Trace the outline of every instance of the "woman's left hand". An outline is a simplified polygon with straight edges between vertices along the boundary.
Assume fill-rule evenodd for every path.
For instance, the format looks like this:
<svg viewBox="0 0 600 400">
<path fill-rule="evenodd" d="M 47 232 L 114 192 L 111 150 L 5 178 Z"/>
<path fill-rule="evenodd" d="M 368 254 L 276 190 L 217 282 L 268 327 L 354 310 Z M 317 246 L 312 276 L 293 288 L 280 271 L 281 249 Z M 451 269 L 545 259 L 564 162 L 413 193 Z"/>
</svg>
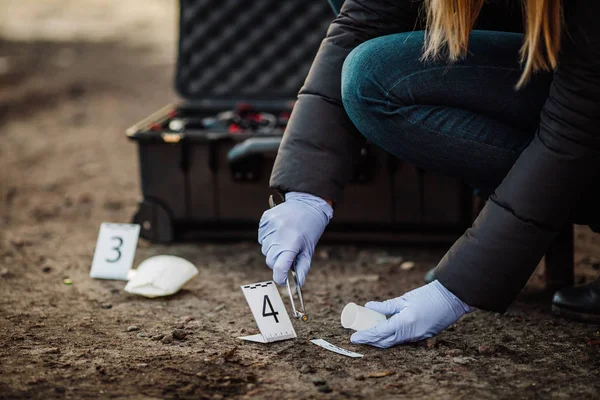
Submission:
<svg viewBox="0 0 600 400">
<path fill-rule="evenodd" d="M 437 280 L 407 293 L 400 297 L 382 302 L 368 302 L 364 306 L 386 315 L 393 315 L 389 319 L 370 329 L 356 332 L 351 336 L 351 342 L 357 344 L 367 344 L 382 348 L 387 348 L 398 344 L 417 341 L 437 335 L 455 322 L 463 315 L 474 310 L 455 296 Z"/>
</svg>

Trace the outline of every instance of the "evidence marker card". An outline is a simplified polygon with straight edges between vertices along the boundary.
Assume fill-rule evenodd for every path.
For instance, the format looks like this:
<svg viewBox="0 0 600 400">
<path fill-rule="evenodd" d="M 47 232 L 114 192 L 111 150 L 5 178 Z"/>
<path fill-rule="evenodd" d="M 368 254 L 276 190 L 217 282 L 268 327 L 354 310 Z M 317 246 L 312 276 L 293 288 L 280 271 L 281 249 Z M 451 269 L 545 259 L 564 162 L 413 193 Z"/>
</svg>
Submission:
<svg viewBox="0 0 600 400">
<path fill-rule="evenodd" d="M 241 287 L 261 334 L 248 337 L 241 337 L 241 339 L 258 342 L 262 342 L 258 336 L 262 336 L 263 342 L 266 343 L 296 338 L 297 336 L 291 321 L 282 300 L 276 285 L 273 281 L 262 282 L 246 285 L 242 285 Z"/>
<path fill-rule="evenodd" d="M 137 246 L 140 229 L 140 225 L 134 224 L 102 223 L 100 228 L 90 273 L 90 277 L 98 279 L 123 280 L 127 281 L 132 267 Z"/>
</svg>

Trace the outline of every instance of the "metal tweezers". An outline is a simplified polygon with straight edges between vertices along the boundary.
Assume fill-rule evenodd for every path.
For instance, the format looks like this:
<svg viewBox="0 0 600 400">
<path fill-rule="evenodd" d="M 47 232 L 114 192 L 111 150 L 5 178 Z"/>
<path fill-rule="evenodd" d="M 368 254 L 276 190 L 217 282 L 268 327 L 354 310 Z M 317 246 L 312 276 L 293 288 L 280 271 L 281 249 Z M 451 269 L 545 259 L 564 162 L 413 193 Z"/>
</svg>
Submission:
<svg viewBox="0 0 600 400">
<path fill-rule="evenodd" d="M 299 284 L 298 277 L 295 268 L 296 263 L 295 260 L 290 269 L 292 276 L 294 284 L 295 292 L 298 297 L 300 304 L 298 310 L 296 307 L 292 290 L 290 284 L 290 280 L 288 275 L 287 284 L 287 289 L 289 296 L 291 304 L 294 317 L 304 322 L 308 321 L 308 316 L 306 313 L 302 295 L 301 288 Z M 277 206 L 272 195 L 269 198 L 269 204 L 270 208 Z"/>
</svg>

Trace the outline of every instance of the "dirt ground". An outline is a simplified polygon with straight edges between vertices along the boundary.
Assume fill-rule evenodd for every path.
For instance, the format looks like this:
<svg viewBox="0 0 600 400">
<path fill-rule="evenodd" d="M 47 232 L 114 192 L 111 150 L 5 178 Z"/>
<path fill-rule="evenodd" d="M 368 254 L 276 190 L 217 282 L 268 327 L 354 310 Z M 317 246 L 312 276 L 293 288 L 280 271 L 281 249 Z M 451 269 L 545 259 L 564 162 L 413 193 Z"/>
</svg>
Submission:
<svg viewBox="0 0 600 400">
<path fill-rule="evenodd" d="M 197 265 L 201 273 L 180 292 L 168 298 L 150 300 L 123 292 L 124 282 L 94 280 L 88 277 L 100 222 L 130 222 L 140 195 L 135 144 L 125 140 L 124 129 L 177 97 L 172 89 L 174 63 L 142 43 L 114 42 L 109 39 L 73 41 L 73 37 L 30 37 L 19 39 L 18 33 L 0 43 L 0 399 L 97 398 L 141 399 L 298 398 L 475 398 L 479 399 L 600 398 L 600 327 L 554 318 L 549 311 L 549 293 L 541 292 L 542 270 L 536 272 L 525 291 L 505 315 L 476 311 L 433 340 L 384 350 L 349 344 L 350 333 L 340 326 L 339 316 L 344 303 L 391 298 L 420 285 L 424 273 L 439 260 L 445 248 L 364 248 L 349 246 L 320 247 L 303 293 L 312 319 L 307 323 L 295 323 L 299 339 L 266 345 L 239 341 L 237 337 L 258 332 L 238 285 L 271 279 L 257 243 L 154 245 L 140 240 L 135 263 L 155 254 L 172 254 L 184 257 Z M 600 264 L 584 252 L 578 253 L 577 282 L 582 283 L 597 275 Z M 350 359 L 324 350 L 307 341 L 318 337 L 365 355 L 364 359 Z M 392 255 L 416 262 L 415 269 L 403 270 Z"/>
</svg>

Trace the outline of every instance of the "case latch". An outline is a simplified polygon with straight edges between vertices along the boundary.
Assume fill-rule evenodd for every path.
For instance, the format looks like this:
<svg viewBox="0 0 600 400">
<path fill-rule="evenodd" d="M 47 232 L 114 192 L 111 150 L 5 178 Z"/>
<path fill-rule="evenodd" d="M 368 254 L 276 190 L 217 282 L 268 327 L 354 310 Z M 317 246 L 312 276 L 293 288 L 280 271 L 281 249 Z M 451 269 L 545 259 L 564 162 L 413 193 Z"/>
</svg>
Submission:
<svg viewBox="0 0 600 400">
<path fill-rule="evenodd" d="M 161 134 L 161 137 L 165 143 L 179 143 L 183 137 L 184 135 L 180 133 L 168 133 L 166 132 Z"/>
</svg>

